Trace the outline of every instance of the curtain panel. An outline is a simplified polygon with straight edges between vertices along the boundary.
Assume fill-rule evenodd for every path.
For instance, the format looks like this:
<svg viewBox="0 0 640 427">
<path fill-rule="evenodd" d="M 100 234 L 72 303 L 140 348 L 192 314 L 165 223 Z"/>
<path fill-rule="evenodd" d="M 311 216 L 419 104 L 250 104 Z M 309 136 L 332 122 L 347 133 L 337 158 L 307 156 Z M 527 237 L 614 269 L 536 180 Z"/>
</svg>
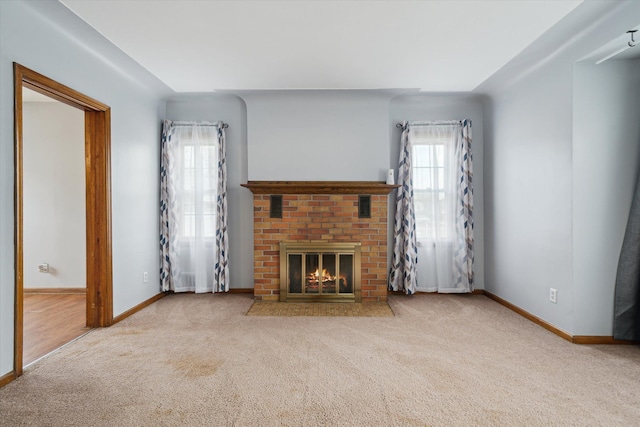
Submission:
<svg viewBox="0 0 640 427">
<path fill-rule="evenodd" d="M 472 141 L 472 125 L 471 120 L 464 120 L 459 125 L 459 130 L 456 134 L 455 148 L 456 166 L 458 173 L 458 180 L 455 186 L 457 194 L 456 200 L 457 206 L 455 217 L 456 237 L 453 288 L 466 292 L 472 292 L 474 288 L 474 272 L 473 268 L 474 258 L 474 232 L 473 209 L 473 169 L 471 145 Z"/>
<path fill-rule="evenodd" d="M 171 159 L 168 153 L 168 145 L 171 139 L 172 129 L 170 121 L 166 120 L 162 124 L 161 145 L 160 186 L 160 287 L 162 292 L 167 292 L 173 290 L 171 278 L 172 271 L 171 266 L 171 260 L 169 254 L 169 239 L 170 241 L 169 218 L 170 213 L 169 206 L 170 202 L 169 198 L 168 179 L 171 167 Z"/>
<path fill-rule="evenodd" d="M 160 278 L 162 291 L 187 292 L 217 292 L 228 291 L 229 270 L 227 256 L 228 252 L 226 194 L 225 134 L 223 123 L 164 121 L 161 142 L 160 193 Z"/>
<path fill-rule="evenodd" d="M 617 271 L 615 286 L 613 332 L 614 339 L 640 341 L 640 179 L 637 184 L 629 215 L 621 250 Z"/>
<path fill-rule="evenodd" d="M 412 160 L 412 150 L 409 132 L 408 123 L 404 121 L 401 139 L 401 145 L 398 170 L 398 182 L 401 186 L 397 189 L 396 200 L 396 209 L 394 221 L 394 240 L 392 263 L 389 275 L 388 289 L 394 291 L 402 291 L 407 294 L 415 294 L 417 287 L 417 268 L 418 256 L 416 236 L 416 230 L 413 193 Z"/>
<path fill-rule="evenodd" d="M 222 122 L 218 122 L 217 127 L 218 153 L 218 180 L 216 206 L 216 250 L 214 263 L 215 269 L 214 292 L 228 292 L 229 288 L 229 267 L 228 262 L 229 246 L 227 230 L 227 179 L 226 156 L 226 144 L 225 127 Z"/>
</svg>

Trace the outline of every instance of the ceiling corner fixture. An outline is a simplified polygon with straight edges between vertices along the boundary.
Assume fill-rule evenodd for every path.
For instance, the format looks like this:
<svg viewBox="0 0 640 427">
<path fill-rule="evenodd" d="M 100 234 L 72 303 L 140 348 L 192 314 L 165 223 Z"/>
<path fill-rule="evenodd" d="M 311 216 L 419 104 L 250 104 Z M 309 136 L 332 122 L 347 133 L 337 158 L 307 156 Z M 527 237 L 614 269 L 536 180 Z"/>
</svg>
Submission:
<svg viewBox="0 0 640 427">
<path fill-rule="evenodd" d="M 625 45 L 621 48 L 608 55 L 597 61 L 596 62 L 597 65 L 625 51 L 630 48 L 635 47 L 638 43 L 638 42 L 634 40 L 634 33 L 638 31 L 636 30 L 630 30 L 626 32 L 630 34 L 630 36 L 631 40 Z"/>
</svg>

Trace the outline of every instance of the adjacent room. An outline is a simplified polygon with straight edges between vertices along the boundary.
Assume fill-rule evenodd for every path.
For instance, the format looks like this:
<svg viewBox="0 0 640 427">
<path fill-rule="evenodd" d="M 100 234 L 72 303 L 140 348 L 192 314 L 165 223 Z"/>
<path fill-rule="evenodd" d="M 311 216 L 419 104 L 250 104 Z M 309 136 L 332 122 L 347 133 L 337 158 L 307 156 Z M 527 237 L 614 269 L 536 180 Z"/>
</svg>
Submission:
<svg viewBox="0 0 640 427">
<path fill-rule="evenodd" d="M 25 265 L 35 267 L 25 269 L 23 274 L 24 328 L 23 365 L 27 365 L 86 332 L 86 262 L 84 116 L 82 112 L 54 99 L 25 88 L 23 100 L 24 151 L 23 160 L 23 183 L 24 189 L 23 208 L 23 257 Z"/>
<path fill-rule="evenodd" d="M 146 1 L 0 0 L 0 419 L 11 425 L 631 425 L 640 418 L 640 275 L 640 2 L 633 0 L 334 1 L 330 0 Z"/>
</svg>

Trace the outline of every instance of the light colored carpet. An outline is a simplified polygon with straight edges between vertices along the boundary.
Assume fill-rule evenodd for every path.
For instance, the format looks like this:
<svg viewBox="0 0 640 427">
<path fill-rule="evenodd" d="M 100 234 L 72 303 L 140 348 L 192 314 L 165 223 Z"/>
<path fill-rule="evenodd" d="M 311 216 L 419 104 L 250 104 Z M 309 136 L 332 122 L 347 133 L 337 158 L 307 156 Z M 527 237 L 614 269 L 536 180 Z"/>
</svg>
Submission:
<svg viewBox="0 0 640 427">
<path fill-rule="evenodd" d="M 353 303 L 302 303 L 280 302 L 269 302 L 255 301 L 247 312 L 247 316 L 337 316 L 360 317 L 394 317 L 393 312 L 387 302 Z"/>
<path fill-rule="evenodd" d="M 249 295 L 184 295 L 170 295 L 111 328 L 96 330 L 33 365 L 19 379 L 0 389 L 0 425 L 5 426 L 346 426 L 482 426 L 487 425 L 520 426 L 576 425 L 627 426 L 640 424 L 640 348 L 633 346 L 585 346 L 570 344 L 485 297 L 468 295 L 442 295 L 390 296 L 390 304 L 396 317 L 262 317 L 244 316 L 253 301 Z"/>
</svg>

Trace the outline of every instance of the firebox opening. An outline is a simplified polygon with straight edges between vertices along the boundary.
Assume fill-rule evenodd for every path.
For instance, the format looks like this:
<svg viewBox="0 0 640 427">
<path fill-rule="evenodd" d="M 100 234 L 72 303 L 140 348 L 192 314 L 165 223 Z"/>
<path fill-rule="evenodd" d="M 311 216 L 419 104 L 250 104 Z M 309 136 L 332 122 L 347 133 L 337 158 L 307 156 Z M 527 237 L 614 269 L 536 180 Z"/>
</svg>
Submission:
<svg viewBox="0 0 640 427">
<path fill-rule="evenodd" d="M 288 243 L 282 242 L 280 246 L 281 258 L 281 268 L 280 301 L 334 301 L 357 302 L 361 301 L 360 282 L 360 243 Z"/>
</svg>

